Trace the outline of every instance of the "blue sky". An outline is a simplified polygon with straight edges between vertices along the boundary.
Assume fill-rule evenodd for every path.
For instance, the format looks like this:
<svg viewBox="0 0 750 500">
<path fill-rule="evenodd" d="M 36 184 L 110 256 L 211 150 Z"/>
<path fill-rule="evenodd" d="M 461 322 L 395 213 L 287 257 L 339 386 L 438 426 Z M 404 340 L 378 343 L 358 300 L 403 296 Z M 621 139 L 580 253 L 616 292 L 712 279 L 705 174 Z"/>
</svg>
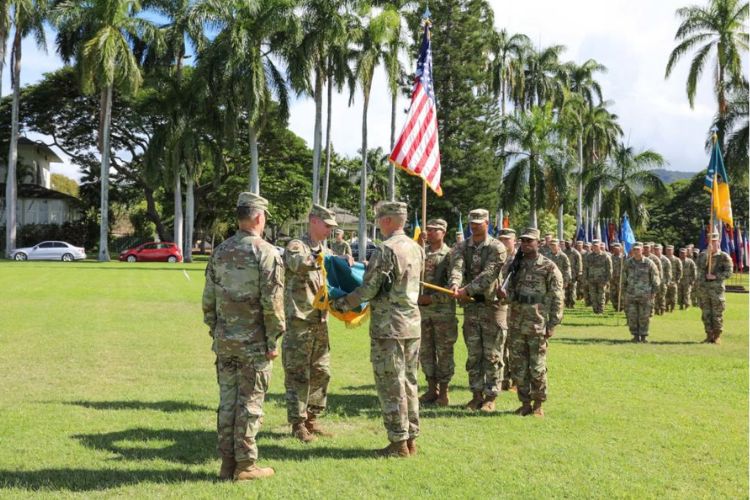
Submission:
<svg viewBox="0 0 750 500">
<path fill-rule="evenodd" d="M 618 115 L 625 135 L 624 140 L 637 149 L 651 148 L 662 154 L 668 162 L 671 170 L 697 171 L 706 167 L 707 159 L 703 146 L 715 109 L 710 72 L 701 79 L 694 109 L 690 109 L 685 92 L 685 84 L 689 60 L 681 62 L 668 81 L 663 78 L 666 61 L 675 43 L 673 39 L 678 23 L 674 11 L 690 2 L 686 0 L 605 0 L 531 0 L 524 2 L 505 0 L 489 0 L 495 11 L 495 27 L 527 34 L 538 47 L 561 43 L 568 47 L 562 59 L 582 62 L 592 57 L 609 68 L 609 72 L 599 76 L 606 99 L 615 101 L 611 109 Z M 334 96 L 332 138 L 335 150 L 354 156 L 361 143 L 361 96 L 356 96 L 353 106 L 349 108 L 347 96 Z M 370 100 L 368 147 L 381 147 L 387 151 L 389 141 L 390 101 L 385 85 L 385 76 L 381 69 L 376 75 Z M 53 50 L 54 32 L 48 32 L 49 48 L 47 54 L 38 49 L 30 38 L 25 41 L 22 74 L 22 82 L 26 84 L 40 80 L 44 72 L 51 71 L 63 65 Z M 292 102 L 290 128 L 312 145 L 314 105 L 311 99 L 299 98 Z M 78 179 L 75 165 L 58 165 L 55 170 Z M 10 93 L 8 70 L 3 75 L 3 94 Z M 408 102 L 402 98 L 398 108 L 407 108 Z M 397 127 L 404 122 L 400 116 Z"/>
</svg>

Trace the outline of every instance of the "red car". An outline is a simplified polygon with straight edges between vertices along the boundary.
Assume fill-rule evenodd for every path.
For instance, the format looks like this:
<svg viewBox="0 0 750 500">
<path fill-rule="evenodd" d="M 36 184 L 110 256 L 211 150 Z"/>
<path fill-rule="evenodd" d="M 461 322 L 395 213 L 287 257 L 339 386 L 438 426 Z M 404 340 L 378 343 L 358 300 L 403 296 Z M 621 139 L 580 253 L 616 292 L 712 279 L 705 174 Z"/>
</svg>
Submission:
<svg viewBox="0 0 750 500">
<path fill-rule="evenodd" d="M 175 243 L 167 242 L 149 242 L 121 252 L 119 256 L 119 261 L 136 262 L 145 262 L 164 261 L 172 263 L 177 262 L 182 262 L 183 258 L 180 249 Z"/>
</svg>

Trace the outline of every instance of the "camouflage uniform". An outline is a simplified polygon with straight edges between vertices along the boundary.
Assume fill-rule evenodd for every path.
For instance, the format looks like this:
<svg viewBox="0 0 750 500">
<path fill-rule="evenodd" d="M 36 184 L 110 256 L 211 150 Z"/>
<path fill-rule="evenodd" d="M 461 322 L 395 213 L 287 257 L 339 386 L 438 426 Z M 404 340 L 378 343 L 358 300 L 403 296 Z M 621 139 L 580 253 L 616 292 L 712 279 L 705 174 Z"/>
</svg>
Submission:
<svg viewBox="0 0 750 500">
<path fill-rule="evenodd" d="M 618 256 L 612 255 L 611 259 L 612 263 L 612 276 L 610 282 L 610 300 L 614 309 L 621 312 L 624 308 L 623 300 L 620 296 L 621 288 L 621 277 L 622 269 L 625 259 L 622 254 Z"/>
<path fill-rule="evenodd" d="M 674 310 L 677 300 L 678 286 L 682 279 L 683 269 L 682 263 L 678 257 L 673 255 L 666 258 L 670 261 L 672 272 L 671 280 L 667 288 L 665 299 L 665 304 L 666 310 L 670 312 Z"/>
<path fill-rule="evenodd" d="M 508 330 L 508 313 L 509 303 L 507 299 L 501 299 L 499 307 L 499 323 L 501 328 L 506 334 L 506 340 L 503 345 L 503 377 L 501 387 L 504 391 L 511 388 L 513 384 L 510 369 L 510 345 L 507 334 Z M 506 249 L 506 258 L 501 271 L 501 278 L 504 280 L 508 273 L 513 260 L 518 249 L 514 247 L 510 252 Z"/>
<path fill-rule="evenodd" d="M 334 255 L 341 256 L 353 256 L 351 247 L 349 243 L 343 240 L 339 241 L 334 240 L 334 241 L 331 245 L 331 250 Z"/>
<path fill-rule="evenodd" d="M 292 425 L 302 423 L 310 417 L 314 418 L 323 413 L 326 407 L 327 393 L 330 377 L 330 362 L 327 312 L 313 308 L 314 296 L 324 284 L 321 268 L 317 261 L 317 256 L 328 252 L 320 242 L 314 243 L 307 233 L 302 238 L 290 241 L 285 250 L 284 261 L 286 270 L 285 307 L 287 330 L 283 340 L 282 358 L 285 376 L 286 401 L 288 422 Z"/>
<path fill-rule="evenodd" d="M 653 252 L 648 255 L 644 255 L 644 257 L 649 259 L 656 265 L 659 276 L 660 284 L 662 281 L 662 264 L 661 259 L 658 258 Z M 651 312 L 650 314 L 652 318 L 656 312 L 656 303 L 658 296 L 658 289 L 654 298 L 654 304 L 652 304 Z M 653 243 L 646 244 L 651 248 L 653 248 Z"/>
<path fill-rule="evenodd" d="M 335 307 L 345 310 L 358 306 L 362 302 L 369 302 L 371 313 L 369 332 L 371 339 L 371 358 L 376 386 L 381 405 L 385 427 L 390 441 L 394 443 L 416 438 L 419 433 L 419 406 L 417 390 L 418 362 L 420 343 L 420 312 L 417 304 L 424 261 L 424 250 L 401 230 L 393 232 L 373 253 L 366 270 L 362 285 L 345 297 L 335 300 Z M 378 218 L 390 215 L 406 215 L 406 204 L 398 202 L 387 202 L 380 206 L 377 213 Z"/>
<path fill-rule="evenodd" d="M 546 356 L 548 345 L 546 334 L 548 328 L 553 328 L 562 321 L 563 311 L 563 279 L 557 265 L 539 254 L 535 259 L 523 258 L 518 273 L 511 278 L 508 289 L 510 303 L 509 328 L 511 351 L 511 369 L 519 400 L 526 404 L 533 400 L 540 403 L 547 399 L 547 375 Z"/>
<path fill-rule="evenodd" d="M 256 462 L 258 456 L 256 436 L 261 426 L 263 402 L 270 383 L 272 364 L 266 357 L 266 353 L 276 351 L 278 338 L 285 330 L 283 295 L 284 273 L 282 260 L 274 246 L 263 240 L 261 236 L 239 230 L 236 234 L 222 243 L 214 250 L 206 269 L 206 280 L 202 301 L 204 321 L 210 328 L 213 344 L 212 348 L 216 355 L 217 378 L 220 389 L 220 401 L 217 413 L 218 451 L 224 458 Z M 242 192 L 238 205 L 257 204 L 257 195 Z"/>
<path fill-rule="evenodd" d="M 592 253 L 585 250 L 580 252 L 582 269 L 581 280 L 578 284 L 578 300 L 583 299 L 586 306 L 590 307 L 591 305 L 590 298 L 588 290 L 588 283 L 586 278 L 587 256 Z"/>
<path fill-rule="evenodd" d="M 425 306 L 420 306 L 421 326 L 421 333 L 420 362 L 426 378 L 438 384 L 448 384 L 453 376 L 455 368 L 454 357 L 454 347 L 458 336 L 455 300 L 450 296 L 425 288 L 423 294 L 431 296 L 432 304 Z M 425 268 L 424 281 L 442 287 L 447 287 L 451 269 L 451 249 L 444 242 L 442 247 L 434 252 L 428 244 L 425 250 Z"/>
<path fill-rule="evenodd" d="M 486 397 L 494 398 L 500 393 L 503 376 L 503 351 L 507 333 L 504 327 L 500 301 L 495 297 L 503 265 L 506 260 L 507 251 L 503 244 L 488 234 L 484 240 L 477 243 L 471 237 L 454 247 L 452 258 L 453 263 L 450 280 L 450 286 L 464 286 L 469 295 L 480 299 L 464 305 L 463 335 L 467 348 L 467 358 L 466 367 L 469 378 L 469 384 L 473 394 L 482 393 Z M 479 209 L 471 212 L 469 216 L 477 219 L 488 211 Z"/>
<path fill-rule="evenodd" d="M 656 299 L 656 314 L 661 315 L 666 311 L 666 297 L 667 291 L 672 282 L 672 266 L 670 260 L 663 254 L 658 258 L 661 262 L 661 284 Z"/>
<path fill-rule="evenodd" d="M 723 327 L 723 313 L 725 309 L 725 281 L 731 277 L 733 272 L 733 265 L 730 255 L 720 250 L 712 255 L 711 270 L 716 278 L 710 281 L 706 279 L 706 275 L 709 271 L 708 264 L 709 247 L 707 251 L 701 253 L 696 264 L 697 272 L 697 293 L 701 295 L 699 300 L 704 328 L 707 335 L 706 342 L 716 342 L 722 333 Z M 712 238 L 718 239 L 718 233 L 713 233 Z"/>
<path fill-rule="evenodd" d="M 686 257 L 682 262 L 682 268 L 683 270 L 681 279 L 679 283 L 678 298 L 678 302 L 680 309 L 687 309 L 692 303 L 691 294 L 693 285 L 696 279 L 696 263 L 691 259 Z"/>
<path fill-rule="evenodd" d="M 644 340 L 648 336 L 649 325 L 653 303 L 653 299 L 660 285 L 660 278 L 655 263 L 644 256 L 639 260 L 632 257 L 625 260 L 623 272 L 623 291 L 625 298 L 625 308 L 628 326 L 635 341 Z"/>
<path fill-rule="evenodd" d="M 571 279 L 568 286 L 565 291 L 565 306 L 569 308 L 575 307 L 575 303 L 577 296 L 577 285 L 581 282 L 583 273 L 582 261 L 581 254 L 572 246 L 564 251 L 569 260 L 571 268 Z"/>
<path fill-rule="evenodd" d="M 599 314 L 604 313 L 604 308 L 606 296 L 606 287 L 610 280 L 612 275 L 612 263 L 609 257 L 603 252 L 597 254 L 592 251 L 586 258 L 585 274 L 590 300 L 594 313 Z"/>
<path fill-rule="evenodd" d="M 563 289 L 567 290 L 569 286 L 572 279 L 571 274 L 571 266 L 568 257 L 562 250 L 558 250 L 558 254 L 555 254 L 550 251 L 546 257 L 554 263 L 560 271 L 563 278 Z"/>
</svg>

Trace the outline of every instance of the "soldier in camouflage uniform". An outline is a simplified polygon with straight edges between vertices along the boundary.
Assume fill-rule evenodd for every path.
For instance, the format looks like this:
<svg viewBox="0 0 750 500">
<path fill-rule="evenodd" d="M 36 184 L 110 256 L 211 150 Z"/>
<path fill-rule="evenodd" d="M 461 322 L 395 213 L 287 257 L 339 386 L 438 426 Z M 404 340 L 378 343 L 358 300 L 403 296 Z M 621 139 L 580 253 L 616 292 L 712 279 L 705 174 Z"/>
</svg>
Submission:
<svg viewBox="0 0 750 500">
<path fill-rule="evenodd" d="M 262 236 L 266 220 L 267 200 L 253 193 L 240 193 L 237 209 L 239 231 L 215 249 L 206 268 L 206 279 L 202 301 L 204 321 L 209 327 L 213 342 L 212 348 L 216 356 L 217 377 L 220 390 L 220 401 L 217 413 L 218 448 L 222 461 L 219 477 L 223 480 L 250 480 L 274 475 L 274 469 L 257 467 L 258 454 L 256 436 L 261 426 L 264 400 L 270 381 L 273 359 L 277 357 L 277 339 L 284 333 L 285 325 L 283 296 L 284 275 L 283 262 L 274 246 L 264 241 Z"/>
<path fill-rule="evenodd" d="M 723 328 L 723 313 L 725 309 L 725 281 L 731 277 L 733 272 L 733 265 L 730 255 L 720 250 L 720 237 L 718 232 L 713 232 L 710 237 L 710 241 L 708 249 L 700 255 L 696 264 L 697 272 L 697 291 L 700 295 L 699 301 L 701 309 L 703 322 L 706 335 L 705 343 L 711 343 L 720 344 L 720 338 Z M 711 258 L 711 262 L 709 267 L 709 254 Z"/>
<path fill-rule="evenodd" d="M 624 259 L 620 243 L 615 242 L 611 244 L 612 252 L 611 260 L 612 262 L 612 277 L 610 281 L 610 300 L 615 311 L 622 311 L 624 308 L 621 298 L 621 275 Z"/>
<path fill-rule="evenodd" d="M 659 280 L 661 284 L 662 278 L 662 262 L 653 252 L 655 244 L 652 242 L 648 242 L 643 245 L 643 257 L 647 258 L 653 262 L 656 266 L 659 274 Z M 651 309 L 650 317 L 653 317 L 656 311 L 656 301 L 658 294 L 658 289 L 657 291 Z"/>
<path fill-rule="evenodd" d="M 577 283 L 577 300 L 585 300 L 586 305 L 591 305 L 588 302 L 588 295 L 586 290 L 585 269 L 585 258 L 588 252 L 584 249 L 584 241 L 578 240 L 575 245 L 575 249 L 579 254 L 581 258 L 581 272 L 580 279 Z"/>
<path fill-rule="evenodd" d="M 634 342 L 646 343 L 647 339 L 653 302 L 660 285 L 660 277 L 655 263 L 643 255 L 644 244 L 636 242 L 632 250 L 632 256 L 625 261 L 623 272 L 623 283 L 626 307 L 627 322 Z"/>
<path fill-rule="evenodd" d="M 425 288 L 418 301 L 420 306 L 421 328 L 420 362 L 428 384 L 428 390 L 419 398 L 422 403 L 436 403 L 440 406 L 449 406 L 449 384 L 454 373 L 454 347 L 458 336 L 455 300 L 450 296 Z M 432 219 L 426 224 L 427 246 L 425 250 L 425 270 L 424 281 L 442 287 L 448 287 L 451 268 L 451 249 L 443 242 L 447 228 L 447 222 L 442 219 Z"/>
<path fill-rule="evenodd" d="M 530 415 L 543 416 L 542 404 L 547 398 L 547 375 L 546 356 L 549 338 L 553 335 L 555 327 L 562 321 L 563 311 L 563 278 L 557 266 L 551 261 L 538 253 L 538 244 L 539 232 L 534 228 L 528 228 L 521 237 L 521 250 L 523 257 L 519 269 L 510 279 L 507 292 L 500 292 L 501 296 L 506 293 L 510 301 L 509 330 L 511 349 L 511 368 L 519 399 L 523 405 L 514 412 L 522 416 Z"/>
<path fill-rule="evenodd" d="M 384 202 L 378 206 L 376 214 L 381 233 L 387 238 L 374 252 L 368 263 L 362 285 L 346 296 L 335 301 L 334 306 L 341 310 L 349 310 L 368 300 L 371 310 L 370 326 L 371 356 L 375 381 L 390 445 L 377 453 L 381 456 L 409 457 L 417 453 L 415 440 L 419 433 L 419 407 L 417 381 L 420 344 L 420 311 L 417 303 L 420 289 L 420 281 L 424 266 L 424 250 L 403 232 L 407 214 L 406 204 L 399 202 Z"/>
<path fill-rule="evenodd" d="M 678 302 L 680 310 L 689 308 L 692 303 L 691 293 L 693 285 L 697 277 L 695 262 L 687 256 L 687 249 L 682 247 L 679 251 L 679 259 L 681 260 L 683 272 L 682 273 L 682 277 L 679 283 L 678 296 Z"/>
<path fill-rule="evenodd" d="M 663 315 L 666 310 L 666 297 L 667 291 L 672 281 L 672 268 L 670 260 L 661 252 L 663 248 L 661 244 L 657 244 L 653 246 L 655 256 L 661 261 L 661 285 L 656 297 L 655 309 L 656 315 Z"/>
<path fill-rule="evenodd" d="M 602 314 L 604 311 L 606 291 L 606 286 L 610 281 L 612 274 L 612 263 L 608 256 L 603 252 L 599 244 L 599 240 L 595 239 L 592 243 L 592 252 L 586 256 L 585 275 L 592 309 L 595 314 Z"/>
<path fill-rule="evenodd" d="M 673 312 L 677 301 L 678 286 L 682 279 L 683 269 L 682 263 L 679 258 L 674 255 L 674 245 L 667 245 L 665 251 L 665 257 L 670 261 L 672 273 L 671 280 L 666 291 L 665 302 L 665 307 L 668 312 Z"/>
<path fill-rule="evenodd" d="M 509 303 L 507 299 L 500 297 L 499 316 L 500 327 L 505 331 L 506 340 L 503 347 L 503 379 L 501 385 L 501 389 L 505 391 L 515 391 L 510 370 L 510 348 L 507 335 L 508 327 L 508 311 Z M 506 260 L 502 268 L 501 277 L 504 281 L 517 250 L 516 243 L 516 231 L 510 228 L 505 228 L 500 231 L 498 240 L 506 247 Z"/>
<path fill-rule="evenodd" d="M 310 211 L 308 232 L 299 239 L 289 241 L 284 253 L 285 275 L 285 309 L 287 330 L 283 340 L 282 359 L 285 376 L 287 419 L 292 428 L 292 435 L 304 443 L 314 440 L 316 435 L 329 436 L 319 425 L 318 417 L 325 411 L 330 374 L 330 361 L 327 311 L 322 311 L 313 307 L 314 299 L 321 287 L 325 286 L 318 256 L 329 252 L 322 243 L 328 238 L 333 227 L 337 226 L 334 212 L 315 203 Z"/>
<path fill-rule="evenodd" d="M 450 280 L 450 286 L 456 297 L 464 306 L 463 336 L 467 347 L 467 358 L 466 367 L 473 398 L 466 405 L 467 409 L 491 412 L 495 410 L 495 401 L 502 388 L 503 373 L 504 367 L 503 354 L 507 331 L 503 328 L 504 317 L 500 301 L 496 296 L 496 292 L 507 253 L 505 246 L 487 233 L 489 214 L 485 209 L 474 209 L 469 214 L 472 236 L 468 239 L 454 247 L 452 255 L 452 268 Z"/>
<path fill-rule="evenodd" d="M 349 243 L 343 239 L 344 231 L 341 229 L 336 229 L 334 232 L 335 239 L 331 246 L 331 249 L 334 255 L 339 256 L 347 256 L 351 257 L 353 256 L 351 247 Z"/>
<path fill-rule="evenodd" d="M 571 267 L 570 262 L 567 256 L 559 247 L 560 243 L 557 238 L 552 238 L 549 244 L 550 252 L 545 256 L 554 263 L 560 271 L 563 278 L 563 289 L 566 290 L 570 283 L 571 279 Z"/>
<path fill-rule="evenodd" d="M 694 307 L 700 307 L 700 302 L 699 304 L 700 296 L 697 290 L 697 266 L 696 268 L 696 278 L 693 282 L 692 291 L 693 291 L 691 300 Z M 693 262 L 697 264 L 698 259 L 701 252 L 693 247 L 695 246 L 691 244 L 688 247 L 688 257 L 692 257 Z"/>
<path fill-rule="evenodd" d="M 583 276 L 582 258 L 580 253 L 572 246 L 570 242 L 565 242 L 566 247 L 565 252 L 569 260 L 571 268 L 571 281 L 565 291 L 565 306 L 569 308 L 574 308 L 577 297 L 577 288 L 582 280 Z"/>
<path fill-rule="evenodd" d="M 539 252 L 542 255 L 549 258 L 551 251 L 551 240 L 553 239 L 553 235 L 550 233 L 544 234 L 544 242 L 540 245 Z"/>
</svg>

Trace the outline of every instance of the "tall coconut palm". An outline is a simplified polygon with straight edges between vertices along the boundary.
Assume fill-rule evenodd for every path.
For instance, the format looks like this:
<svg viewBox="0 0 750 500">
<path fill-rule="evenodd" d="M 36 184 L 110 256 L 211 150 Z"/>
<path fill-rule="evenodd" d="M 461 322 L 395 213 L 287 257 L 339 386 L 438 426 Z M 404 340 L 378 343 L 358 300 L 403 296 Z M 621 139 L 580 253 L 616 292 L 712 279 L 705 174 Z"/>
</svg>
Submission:
<svg viewBox="0 0 750 500">
<path fill-rule="evenodd" d="M 495 97 L 499 99 L 501 117 L 506 115 L 506 106 L 510 92 L 515 88 L 523 86 L 523 56 L 531 49 L 531 40 L 524 34 L 518 33 L 510 35 L 507 30 L 503 29 L 496 33 L 493 41 L 492 82 L 492 87 Z"/>
<path fill-rule="evenodd" d="M 603 103 L 603 97 L 601 85 L 595 78 L 595 73 L 607 73 L 607 68 L 593 59 L 589 59 L 580 65 L 570 62 L 566 63 L 563 68 L 563 76 L 565 79 L 569 90 L 582 96 L 589 107 Z"/>
<path fill-rule="evenodd" d="M 659 177 L 649 170 L 666 165 L 665 161 L 661 155 L 651 150 L 645 150 L 637 154 L 633 148 L 620 143 L 613 150 L 608 161 L 599 162 L 593 167 L 587 180 L 584 196 L 592 201 L 601 191 L 605 190 L 601 208 L 601 215 L 619 220 L 625 212 L 629 215 L 631 221 L 636 227 L 643 228 L 648 220 L 648 212 L 641 198 L 644 192 L 652 192 L 662 195 L 666 193 L 666 189 Z"/>
<path fill-rule="evenodd" d="M 525 52 L 524 65 L 523 87 L 518 89 L 515 94 L 515 103 L 520 106 L 522 111 L 533 106 L 541 106 L 547 102 L 551 101 L 558 103 L 562 96 L 562 90 L 564 86 L 564 78 L 562 78 L 563 67 L 560 61 L 560 56 L 567 49 L 562 45 L 554 45 L 536 50 L 532 48 Z"/>
<path fill-rule="evenodd" d="M 0 95 L 2 95 L 2 78 L 5 65 L 5 57 L 7 45 L 7 41 L 10 31 L 10 8 L 11 0 L 0 0 Z"/>
<path fill-rule="evenodd" d="M 43 23 L 47 12 L 47 2 L 43 0 L 13 0 L 10 4 L 11 12 L 10 17 L 14 33 L 10 61 L 12 70 L 11 81 L 13 92 L 11 118 L 11 132 L 7 167 L 6 190 L 6 243 L 5 253 L 8 258 L 15 248 L 16 240 L 16 224 L 17 184 L 16 171 L 18 156 L 17 148 L 19 131 L 20 83 L 22 52 L 22 40 L 29 35 L 33 35 L 38 46 L 46 51 L 46 42 Z"/>
<path fill-rule="evenodd" d="M 727 111 L 723 114 L 716 113 L 712 129 L 717 129 L 717 135 L 726 139 L 724 158 L 728 174 L 734 180 L 746 181 L 748 176 L 748 153 L 750 133 L 748 95 L 748 86 L 746 82 L 738 86 L 729 85 L 727 95 Z M 713 146 L 712 136 L 714 132 L 710 132 L 706 142 L 706 148 L 708 152 Z"/>
<path fill-rule="evenodd" d="M 695 51 L 690 67 L 686 84 L 686 91 L 691 108 L 694 104 L 698 81 L 708 62 L 709 57 L 713 56 L 715 61 L 712 65 L 711 71 L 714 77 L 714 86 L 719 112 L 722 116 L 727 110 L 727 83 L 740 84 L 744 79 L 742 68 L 742 53 L 748 51 L 749 34 L 746 30 L 750 4 L 741 0 L 710 0 L 706 6 L 691 6 L 678 9 L 675 14 L 681 19 L 681 23 L 675 35 L 675 41 L 679 42 L 670 54 L 665 71 L 665 78 L 669 77 L 679 60 L 688 53 Z"/>
<path fill-rule="evenodd" d="M 133 41 L 141 41 L 159 49 L 160 34 L 153 23 L 139 16 L 140 4 L 135 0 L 88 0 L 80 1 L 66 0 L 59 3 L 53 11 L 53 18 L 58 28 L 57 43 L 58 51 L 66 63 L 74 59 L 80 69 L 82 89 L 86 94 L 99 90 L 102 105 L 99 142 L 101 155 L 101 169 L 100 173 L 101 193 L 100 236 L 98 261 L 110 261 L 108 249 L 109 203 L 110 135 L 112 100 L 114 89 L 129 94 L 136 93 L 142 82 L 141 71 L 133 51 Z"/>
<path fill-rule="evenodd" d="M 360 184 L 360 200 L 359 233 L 360 248 L 365 248 L 363 246 L 367 240 L 366 228 L 367 202 L 367 159 L 368 155 L 367 144 L 367 137 L 368 133 L 367 120 L 372 83 L 376 67 L 382 62 L 387 44 L 395 35 L 400 24 L 400 17 L 390 9 L 385 9 L 380 13 L 373 16 L 371 11 L 367 15 L 359 44 L 355 72 L 356 77 L 361 87 L 363 99 L 362 124 L 362 141 L 361 150 L 362 160 Z M 359 257 L 362 262 L 365 258 L 366 252 L 361 251 Z"/>
<path fill-rule="evenodd" d="M 247 121 L 251 163 L 249 171 L 249 191 L 259 193 L 259 173 L 258 136 L 273 99 L 278 102 L 277 112 L 285 120 L 288 116 L 288 85 L 287 80 L 277 65 L 278 58 L 285 60 L 291 48 L 299 46 L 301 35 L 299 20 L 294 11 L 297 3 L 292 0 L 204 0 L 195 7 L 198 13 L 217 33 L 213 40 L 199 56 L 199 62 L 217 95 L 221 96 L 227 111 L 226 115 L 236 121 L 241 117 Z M 227 132 L 233 132 L 236 124 L 228 123 Z"/>
</svg>

